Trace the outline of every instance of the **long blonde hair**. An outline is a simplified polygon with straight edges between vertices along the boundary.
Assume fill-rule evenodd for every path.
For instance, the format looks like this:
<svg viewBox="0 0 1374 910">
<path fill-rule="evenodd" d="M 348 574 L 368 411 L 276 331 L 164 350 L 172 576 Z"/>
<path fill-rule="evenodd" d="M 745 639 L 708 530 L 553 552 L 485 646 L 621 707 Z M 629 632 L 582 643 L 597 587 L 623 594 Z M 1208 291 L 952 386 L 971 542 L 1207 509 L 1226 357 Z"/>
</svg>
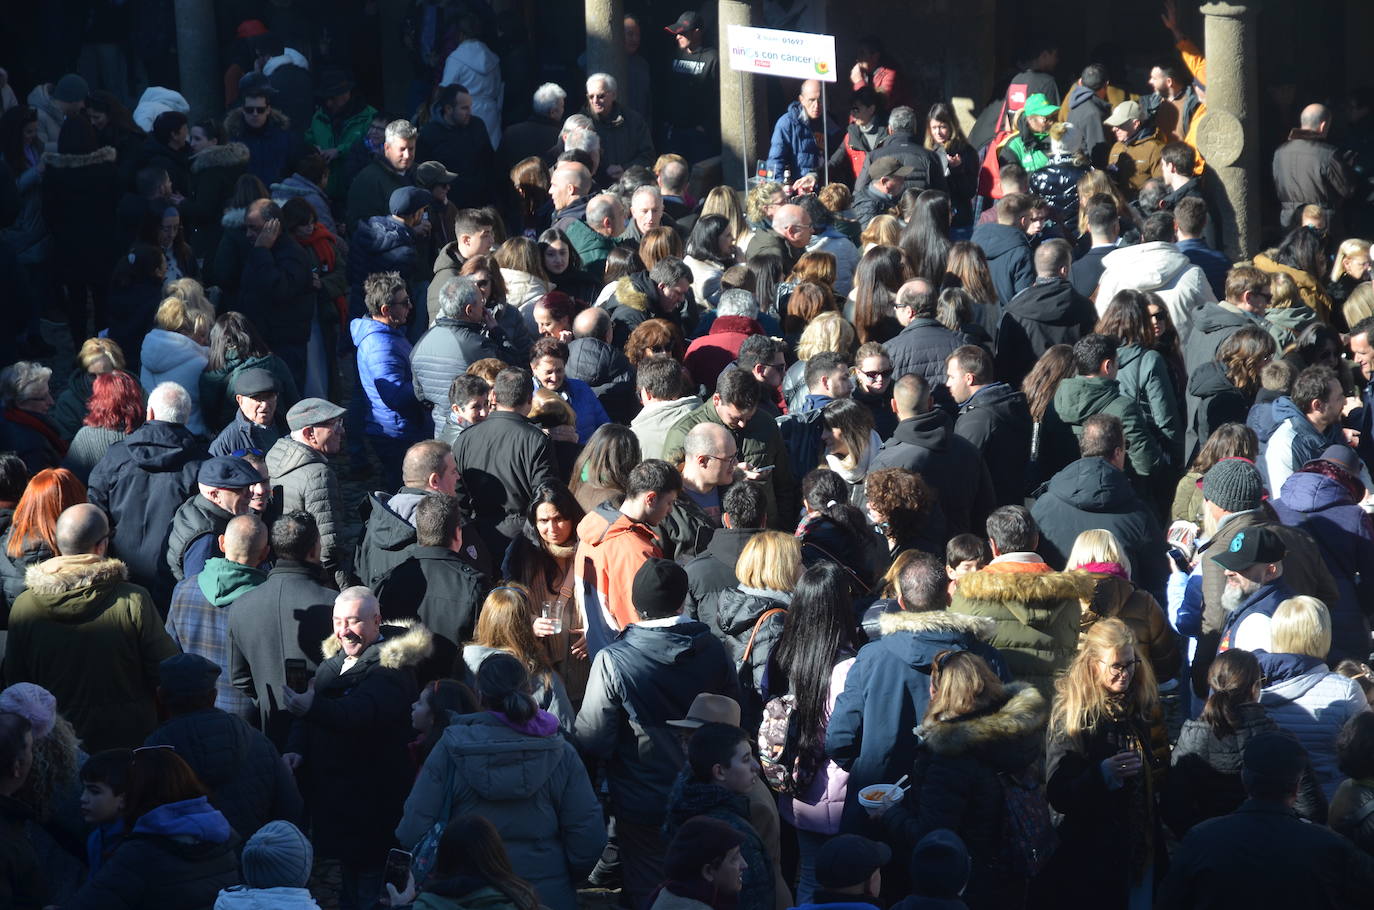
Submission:
<svg viewBox="0 0 1374 910">
<path fill-rule="evenodd" d="M 1152 669 L 1131 629 L 1121 619 L 1107 618 L 1098 621 L 1091 626 L 1078 653 L 1068 668 L 1055 682 L 1056 694 L 1053 703 L 1049 725 L 1050 735 L 1078 739 L 1084 732 L 1098 726 L 1108 715 L 1109 692 L 1101 682 L 1098 661 L 1112 658 L 1117 650 L 1131 649 L 1137 661 L 1130 686 L 1126 694 L 1129 713 L 1148 722 L 1159 706 L 1157 683 Z"/>
<path fill-rule="evenodd" d="M 531 592 L 526 586 L 508 580 L 488 594 L 482 606 L 471 643 L 507 652 L 519 659 L 532 675 L 547 669 L 544 653 L 533 633 L 532 620 L 536 615 L 533 609 Z"/>
<path fill-rule="evenodd" d="M 1005 687 L 981 657 L 968 651 L 941 651 L 932 661 L 930 683 L 932 690 L 922 725 L 928 727 L 933 724 L 988 710 L 1006 701 Z"/>
<path fill-rule="evenodd" d="M 726 218 L 731 236 L 737 245 L 749 233 L 749 227 L 737 195 L 731 187 L 719 186 L 712 189 L 707 195 L 703 204 L 701 216 L 716 214 Z"/>
</svg>

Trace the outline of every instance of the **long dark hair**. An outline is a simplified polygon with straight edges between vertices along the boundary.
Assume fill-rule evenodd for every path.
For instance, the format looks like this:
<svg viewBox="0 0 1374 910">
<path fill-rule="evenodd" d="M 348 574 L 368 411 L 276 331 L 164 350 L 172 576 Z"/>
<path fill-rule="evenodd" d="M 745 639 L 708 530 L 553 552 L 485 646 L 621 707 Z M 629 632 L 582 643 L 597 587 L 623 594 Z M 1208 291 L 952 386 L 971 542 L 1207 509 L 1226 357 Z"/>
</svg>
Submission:
<svg viewBox="0 0 1374 910">
<path fill-rule="evenodd" d="M 848 575 L 841 567 L 823 560 L 807 569 L 795 587 L 781 637 L 773 652 L 772 660 L 787 682 L 788 690 L 795 698 L 799 749 L 804 754 L 819 750 L 824 740 L 825 714 L 832 670 L 837 663 L 856 651 L 859 644 Z"/>
<path fill-rule="evenodd" d="M 686 255 L 702 261 L 714 263 L 723 267 L 727 267 L 733 264 L 733 260 L 725 258 L 720 252 L 721 238 L 729 232 L 729 221 L 722 215 L 703 215 L 698 219 L 691 232 L 686 245 Z"/>
<path fill-rule="evenodd" d="M 1143 292 L 1133 289 L 1122 289 L 1115 294 L 1095 327 L 1095 332 L 1114 337 L 1121 345 L 1134 344 L 1145 350 L 1151 350 L 1154 340 L 1152 326 L 1148 311 L 1149 300 Z"/>
<path fill-rule="evenodd" d="M 232 360 L 241 362 L 249 358 L 266 357 L 272 353 L 254 325 L 247 317 L 236 311 L 228 311 L 219 316 L 211 329 L 209 339 L 209 357 L 206 369 L 210 371 L 226 370 Z"/>
<path fill-rule="evenodd" d="M 561 515 L 571 522 L 574 529 L 572 543 L 576 541 L 576 528 L 586 513 L 563 482 L 554 481 L 541 485 L 535 492 L 528 507 L 521 535 L 515 539 L 509 563 L 518 581 L 529 587 L 539 587 L 534 581 L 539 578 L 544 589 L 557 594 L 553 589 L 561 573 L 556 559 L 549 554 L 537 528 L 537 511 L 541 505 L 553 505 Z"/>
<path fill-rule="evenodd" d="M 500 833 L 487 818 L 473 814 L 455 815 L 448 823 L 437 847 L 431 878 L 426 890 L 461 876 L 470 876 L 484 881 L 506 896 L 518 910 L 539 910 L 540 902 L 531 886 L 514 873 Z"/>
<path fill-rule="evenodd" d="M 869 540 L 873 535 L 863 514 L 848 501 L 850 491 L 846 482 L 839 474 L 826 468 L 817 468 L 806 475 L 802 483 L 803 498 L 810 507 L 834 524 L 844 537 L 848 538 L 846 550 L 860 560 L 860 564 L 843 566 L 853 572 L 857 588 L 867 588 L 871 581 L 871 569 L 866 565 Z M 809 542 L 809 536 L 802 534 L 801 538 L 803 545 L 803 555 L 805 560 L 807 546 L 821 546 Z M 845 553 L 830 553 L 828 558 L 843 559 Z"/>
<path fill-rule="evenodd" d="M 1312 228 L 1300 226 L 1293 230 L 1283 239 L 1274 256 L 1275 263 L 1298 269 L 1305 272 L 1318 282 L 1320 286 L 1324 286 L 1324 272 L 1326 271 L 1325 244 L 1320 234 Z"/>
<path fill-rule="evenodd" d="M 1059 384 L 1064 379 L 1075 374 L 1076 369 L 1072 346 L 1065 344 L 1056 344 L 1047 349 L 1023 381 L 1022 390 L 1027 400 L 1031 414 L 1034 420 L 1042 419 L 1052 401 Z"/>
<path fill-rule="evenodd" d="M 573 466 L 570 487 L 574 494 L 584 485 L 594 485 L 614 489 L 623 493 L 626 487 L 629 473 L 642 459 L 638 439 L 632 430 L 620 424 L 608 423 L 598 428 L 589 439 L 585 447 Z"/>
<path fill-rule="evenodd" d="M 164 264 L 164 256 L 158 245 L 139 242 L 135 242 L 131 247 L 128 255 L 117 260 L 111 280 L 111 287 L 116 290 L 122 290 L 144 282 L 161 282 L 156 273 L 159 265 Z"/>
<path fill-rule="evenodd" d="M 1222 738 L 1232 735 L 1238 730 L 1242 722 L 1238 709 L 1240 705 L 1253 702 L 1255 685 L 1262 677 L 1260 665 L 1254 654 L 1246 650 L 1233 649 L 1220 653 L 1211 664 L 1208 674 L 1208 684 L 1212 691 L 1198 717 L 1209 726 L 1216 737 Z"/>
<path fill-rule="evenodd" d="M 541 258 L 546 247 L 555 242 L 561 242 L 568 250 L 569 262 L 564 274 L 581 271 L 584 267 L 581 257 L 574 248 L 566 233 L 558 228 L 550 227 L 542 232 L 538 237 L 538 241 L 540 248 Z M 556 277 L 550 275 L 552 281 Z"/>
<path fill-rule="evenodd" d="M 755 295 L 761 310 L 765 312 L 776 312 L 778 308 L 778 287 L 783 281 L 786 275 L 786 266 L 780 254 L 758 254 L 749 258 L 746 264 L 755 279 Z"/>
<path fill-rule="evenodd" d="M 908 268 L 902 250 L 893 247 L 877 246 L 865 253 L 856 268 L 854 282 L 855 293 L 854 324 L 859 344 L 888 339 L 876 337 L 879 324 L 889 320 L 895 322 L 894 304 L 897 292 L 907 278 Z"/>
<path fill-rule="evenodd" d="M 901 236 L 900 245 L 906 255 L 913 277 L 923 277 L 938 287 L 944 278 L 951 244 L 949 237 L 951 206 L 949 194 L 939 190 L 926 190 L 917 197 L 915 209 Z"/>
</svg>

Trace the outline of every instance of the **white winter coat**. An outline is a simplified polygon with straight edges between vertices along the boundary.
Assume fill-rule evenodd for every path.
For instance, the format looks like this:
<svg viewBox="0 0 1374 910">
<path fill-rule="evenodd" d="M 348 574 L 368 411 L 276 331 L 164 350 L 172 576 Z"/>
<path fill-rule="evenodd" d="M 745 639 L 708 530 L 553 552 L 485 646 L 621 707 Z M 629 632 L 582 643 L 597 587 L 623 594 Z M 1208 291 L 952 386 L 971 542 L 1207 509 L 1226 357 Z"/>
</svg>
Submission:
<svg viewBox="0 0 1374 910">
<path fill-rule="evenodd" d="M 1103 315 L 1115 294 L 1124 289 L 1157 292 L 1167 305 L 1181 342 L 1186 341 L 1191 326 L 1193 310 L 1202 304 L 1216 302 L 1216 298 L 1204 273 L 1171 243 L 1156 241 L 1116 249 L 1103 258 L 1104 269 L 1096 296 L 1096 306 L 1099 316 Z"/>
<path fill-rule="evenodd" d="M 472 97 L 472 113 L 480 117 L 488 130 L 493 148 L 499 148 L 500 144 L 504 86 L 501 75 L 499 58 L 480 40 L 469 39 L 462 42 L 447 58 L 440 85 L 445 86 L 456 83 L 463 85 Z"/>
</svg>

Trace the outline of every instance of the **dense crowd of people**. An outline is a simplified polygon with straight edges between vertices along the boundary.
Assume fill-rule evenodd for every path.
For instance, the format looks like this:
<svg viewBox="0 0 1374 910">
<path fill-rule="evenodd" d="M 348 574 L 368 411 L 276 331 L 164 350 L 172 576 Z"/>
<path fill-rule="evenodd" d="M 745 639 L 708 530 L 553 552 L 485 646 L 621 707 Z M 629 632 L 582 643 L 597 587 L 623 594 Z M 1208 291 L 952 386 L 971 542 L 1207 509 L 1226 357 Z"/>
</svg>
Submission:
<svg viewBox="0 0 1374 910">
<path fill-rule="evenodd" d="M 847 123 L 805 81 L 774 127 L 762 171 L 743 191 L 717 185 L 719 57 L 696 10 L 664 24 L 626 17 L 627 80 L 587 73 L 584 103 L 558 84 L 517 79 L 490 23 L 460 5 L 420 2 L 406 44 L 424 62 L 414 112 L 379 112 L 327 53 L 252 19 L 238 23 L 221 122 L 158 85 L 133 100 L 73 72 L 19 97 L 0 86 L 0 289 L 12 318 L 0 375 L 0 905 L 16 908 L 574 908 L 596 900 L 636 910 L 1366 906 L 1374 889 L 1374 522 L 1374 301 L 1369 242 L 1350 235 L 1370 194 L 1359 159 L 1330 140 L 1332 109 L 1314 102 L 1272 162 L 1282 217 L 1271 250 L 1234 262 L 1225 193 L 1196 146 L 1206 107 L 1206 58 L 1163 9 L 1176 42 L 1135 95 L 1094 62 L 1061 94 L 1054 45 L 1041 45 L 968 135 L 945 100 L 918 108 L 878 39 L 865 39 L 851 73 Z M 667 28 L 677 48 L 662 68 L 637 54 L 642 28 Z"/>
</svg>

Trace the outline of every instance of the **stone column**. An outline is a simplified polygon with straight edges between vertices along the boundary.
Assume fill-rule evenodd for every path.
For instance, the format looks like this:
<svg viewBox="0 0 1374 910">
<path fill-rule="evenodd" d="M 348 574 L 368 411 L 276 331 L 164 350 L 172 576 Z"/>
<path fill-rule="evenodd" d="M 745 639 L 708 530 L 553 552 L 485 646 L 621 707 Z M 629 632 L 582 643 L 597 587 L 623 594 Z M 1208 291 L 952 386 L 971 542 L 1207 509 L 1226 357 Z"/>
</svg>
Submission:
<svg viewBox="0 0 1374 910">
<path fill-rule="evenodd" d="M 730 24 L 752 26 L 761 21 L 754 17 L 755 5 L 751 0 L 719 0 L 717 46 L 720 56 L 720 75 L 721 179 L 725 185 L 742 189 L 746 167 L 752 177 L 754 163 L 760 155 L 759 128 L 758 117 L 763 108 L 759 76 L 730 70 L 728 30 Z"/>
<path fill-rule="evenodd" d="M 1258 131 L 1259 110 L 1255 10 L 1251 0 L 1215 0 L 1203 4 L 1201 10 L 1205 17 L 1205 50 L 1207 57 L 1206 117 L 1198 124 L 1198 147 L 1222 184 L 1215 194 L 1224 250 L 1234 260 L 1251 257 L 1260 242 Z"/>
<path fill-rule="evenodd" d="M 602 72 L 613 76 L 624 93 L 626 84 L 626 56 L 624 48 L 624 0 L 585 0 L 586 51 L 587 69 L 588 74 Z M 582 108 L 584 101 L 569 99 L 567 114 L 571 114 Z"/>
<path fill-rule="evenodd" d="M 1344 21 L 1346 80 L 1347 86 L 1357 86 L 1369 84 L 1374 80 L 1374 59 L 1368 51 L 1369 36 L 1374 32 L 1374 5 L 1365 0 L 1344 0 Z"/>
<path fill-rule="evenodd" d="M 175 0 L 175 22 L 181 94 L 185 97 L 196 117 L 216 115 L 223 110 L 223 87 L 215 67 L 218 51 L 213 0 Z"/>
</svg>

